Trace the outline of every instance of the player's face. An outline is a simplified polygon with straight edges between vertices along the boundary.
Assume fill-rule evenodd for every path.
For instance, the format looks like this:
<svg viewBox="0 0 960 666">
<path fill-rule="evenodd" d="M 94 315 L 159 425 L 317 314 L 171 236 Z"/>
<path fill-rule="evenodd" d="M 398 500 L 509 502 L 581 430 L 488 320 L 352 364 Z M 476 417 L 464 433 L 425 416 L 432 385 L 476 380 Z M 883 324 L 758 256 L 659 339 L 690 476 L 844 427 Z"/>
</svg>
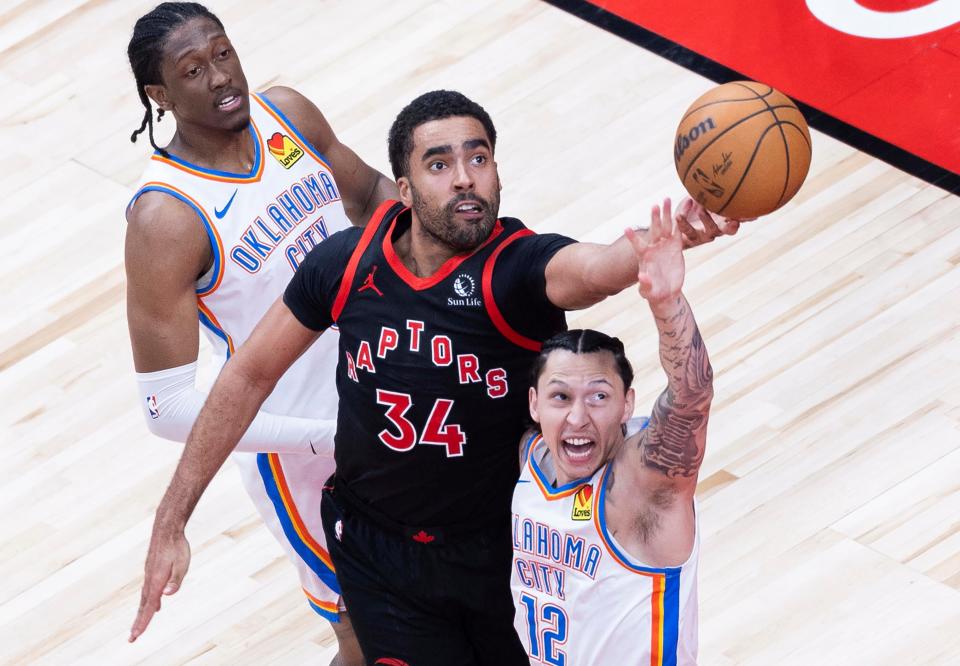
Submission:
<svg viewBox="0 0 960 666">
<path fill-rule="evenodd" d="M 458 252 L 472 251 L 489 237 L 497 218 L 500 200 L 500 184 L 490 142 L 483 125 L 476 119 L 466 115 L 425 122 L 413 131 L 414 147 L 409 159 L 409 176 L 399 178 L 398 184 L 403 202 L 412 208 L 420 232 Z"/>
<path fill-rule="evenodd" d="M 160 107 L 174 114 L 179 124 L 188 123 L 207 128 L 235 131 L 245 129 L 249 122 L 249 109 L 248 86 L 239 60 L 229 40 L 222 29 L 207 18 L 193 18 L 171 32 L 164 45 L 164 53 L 161 69 L 163 85 L 145 87 Z"/>
<path fill-rule="evenodd" d="M 537 386 L 530 389 L 530 414 L 539 425 L 556 467 L 559 485 L 592 475 L 597 469 L 611 458 L 623 441 L 622 426 L 632 415 L 634 399 L 633 390 L 625 391 L 624 383 L 617 371 L 614 356 L 606 351 L 578 354 L 565 350 L 551 352 L 537 382 Z"/>
</svg>

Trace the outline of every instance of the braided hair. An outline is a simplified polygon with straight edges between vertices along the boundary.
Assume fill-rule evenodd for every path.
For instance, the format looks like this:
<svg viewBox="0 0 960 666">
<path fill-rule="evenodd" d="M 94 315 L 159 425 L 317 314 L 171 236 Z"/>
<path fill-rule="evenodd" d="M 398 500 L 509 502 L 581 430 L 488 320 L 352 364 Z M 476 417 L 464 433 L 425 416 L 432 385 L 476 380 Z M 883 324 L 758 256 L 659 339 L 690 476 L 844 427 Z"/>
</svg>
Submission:
<svg viewBox="0 0 960 666">
<path fill-rule="evenodd" d="M 551 352 L 558 350 L 566 350 L 576 354 L 585 354 L 605 351 L 610 352 L 613 356 L 617 372 L 623 381 L 625 391 L 630 388 L 634 377 L 634 372 L 631 364 L 626 357 L 623 343 L 619 338 L 613 337 L 592 329 L 572 329 L 558 333 L 543 343 L 539 354 L 531 370 L 530 381 L 532 386 L 536 387 Z"/>
<path fill-rule="evenodd" d="M 145 90 L 146 85 L 163 83 L 160 70 L 165 42 L 170 33 L 184 23 L 195 18 L 207 18 L 223 29 L 223 24 L 216 16 L 201 4 L 189 2 L 164 2 L 137 20 L 127 50 L 128 57 L 135 79 L 140 99 L 145 109 L 141 126 L 131 136 L 131 142 L 136 142 L 137 136 L 146 129 L 152 146 L 164 157 L 168 156 L 166 151 L 156 145 L 153 132 L 152 108 Z M 157 123 L 161 120 L 164 113 L 164 109 L 157 109 Z"/>
</svg>

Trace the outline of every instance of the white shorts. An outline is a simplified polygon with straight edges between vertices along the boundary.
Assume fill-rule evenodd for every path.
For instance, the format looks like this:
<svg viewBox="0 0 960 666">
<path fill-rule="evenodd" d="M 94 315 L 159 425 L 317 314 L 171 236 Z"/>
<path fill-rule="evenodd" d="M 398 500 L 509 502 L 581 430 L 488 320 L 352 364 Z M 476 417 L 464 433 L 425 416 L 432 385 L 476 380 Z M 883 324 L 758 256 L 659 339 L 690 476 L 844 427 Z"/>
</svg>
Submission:
<svg viewBox="0 0 960 666">
<path fill-rule="evenodd" d="M 243 483 L 267 527 L 281 545 L 297 570 L 302 588 L 311 607 L 319 614 L 331 622 L 337 622 L 340 590 L 327 549 L 321 521 L 320 506 L 323 486 L 335 469 L 333 457 L 296 454 L 256 453 L 235 453 L 232 457 L 239 467 Z"/>
</svg>

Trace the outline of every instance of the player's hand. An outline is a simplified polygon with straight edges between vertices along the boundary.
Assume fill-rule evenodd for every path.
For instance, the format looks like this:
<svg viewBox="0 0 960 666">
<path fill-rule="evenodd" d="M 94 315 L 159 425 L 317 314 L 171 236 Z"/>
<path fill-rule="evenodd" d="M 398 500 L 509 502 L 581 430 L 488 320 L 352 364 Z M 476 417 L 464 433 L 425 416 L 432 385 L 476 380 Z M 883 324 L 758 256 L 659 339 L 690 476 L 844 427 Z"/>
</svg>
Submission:
<svg viewBox="0 0 960 666">
<path fill-rule="evenodd" d="M 682 234 L 671 213 L 671 202 L 668 198 L 663 201 L 662 211 L 660 206 L 652 206 L 650 227 L 645 235 L 631 229 L 625 230 L 625 234 L 631 243 L 639 261 L 638 282 L 641 296 L 652 303 L 663 301 L 677 296 L 682 288 L 685 272 Z"/>
<path fill-rule="evenodd" d="M 683 248 L 689 248 L 708 243 L 720 236 L 736 234 L 742 222 L 749 222 L 756 218 L 745 219 L 741 220 L 715 216 L 698 203 L 687 197 L 681 203 L 678 208 L 676 219 L 683 236 Z"/>
<path fill-rule="evenodd" d="M 133 642 L 145 631 L 153 616 L 160 608 L 162 595 L 171 595 L 178 591 L 181 583 L 188 569 L 190 560 L 190 547 L 181 528 L 173 528 L 166 526 L 159 515 L 155 521 L 145 567 L 145 575 L 138 612 L 130 633 L 129 642 Z"/>
</svg>

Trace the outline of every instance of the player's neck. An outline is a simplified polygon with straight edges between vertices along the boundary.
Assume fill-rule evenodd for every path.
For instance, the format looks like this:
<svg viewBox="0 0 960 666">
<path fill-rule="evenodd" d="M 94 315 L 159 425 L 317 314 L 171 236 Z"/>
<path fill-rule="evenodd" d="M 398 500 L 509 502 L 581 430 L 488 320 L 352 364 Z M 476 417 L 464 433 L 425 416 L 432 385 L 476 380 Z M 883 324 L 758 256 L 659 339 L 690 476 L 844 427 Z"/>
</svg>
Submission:
<svg viewBox="0 0 960 666">
<path fill-rule="evenodd" d="M 199 129 L 179 125 L 171 142 L 167 147 L 167 151 L 180 158 L 204 168 L 235 173 L 246 173 L 252 169 L 255 156 L 254 138 L 247 127 L 234 131 Z"/>
<path fill-rule="evenodd" d="M 436 273 L 444 263 L 457 254 L 456 250 L 423 230 L 413 212 L 412 224 L 400 236 L 393 240 L 394 251 L 410 272 L 419 277 L 429 277 Z"/>
</svg>

